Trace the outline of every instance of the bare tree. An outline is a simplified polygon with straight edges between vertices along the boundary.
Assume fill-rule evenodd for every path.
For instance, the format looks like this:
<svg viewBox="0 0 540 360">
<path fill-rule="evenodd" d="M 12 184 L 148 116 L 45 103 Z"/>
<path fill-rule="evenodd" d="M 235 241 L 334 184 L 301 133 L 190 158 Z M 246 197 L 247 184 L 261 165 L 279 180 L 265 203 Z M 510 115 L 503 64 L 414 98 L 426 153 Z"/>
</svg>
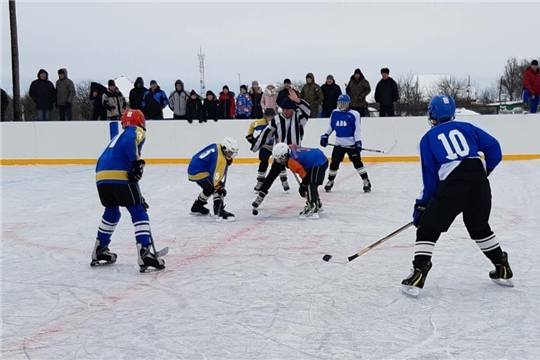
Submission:
<svg viewBox="0 0 540 360">
<path fill-rule="evenodd" d="M 420 87 L 418 81 L 418 77 L 416 77 L 412 74 L 408 74 L 397 79 L 399 98 L 397 109 L 397 113 L 402 116 L 415 116 L 426 114 L 427 104 L 426 100 L 427 96 Z"/>
<path fill-rule="evenodd" d="M 510 57 L 507 61 L 506 65 L 504 67 L 503 73 L 500 78 L 500 84 L 502 96 L 510 101 L 518 100 L 522 98 L 523 88 L 523 74 L 525 70 L 529 65 L 530 61 L 526 59 L 519 60 L 515 57 Z"/>
<path fill-rule="evenodd" d="M 468 85 L 468 80 L 451 77 L 444 77 L 438 80 L 437 80 L 435 84 L 434 93 L 429 94 L 429 97 L 444 94 L 452 96 L 456 102 L 460 102 L 466 100 L 471 99 L 470 89 Z"/>
<path fill-rule="evenodd" d="M 73 110 L 73 114 L 75 119 L 87 120 L 91 119 L 93 110 L 93 104 L 89 97 L 91 89 L 92 80 L 84 80 L 76 84 L 76 95 L 74 99 Z"/>
<path fill-rule="evenodd" d="M 28 92 L 23 96 L 22 95 L 21 99 L 22 117 L 24 121 L 33 121 L 37 119 L 37 113 L 35 104 Z M 52 115 L 51 113 L 51 117 L 52 119 Z"/>
<path fill-rule="evenodd" d="M 478 102 L 481 104 L 487 104 L 495 102 L 498 100 L 498 84 L 494 83 L 489 86 L 482 89 L 479 94 Z"/>
<path fill-rule="evenodd" d="M 305 84 L 305 82 L 297 80 L 291 80 L 291 87 L 295 90 L 299 92 L 300 92 L 302 88 Z M 282 91 L 280 90 L 284 89 L 283 83 L 279 82 L 277 82 L 276 85 L 277 91 Z"/>
</svg>

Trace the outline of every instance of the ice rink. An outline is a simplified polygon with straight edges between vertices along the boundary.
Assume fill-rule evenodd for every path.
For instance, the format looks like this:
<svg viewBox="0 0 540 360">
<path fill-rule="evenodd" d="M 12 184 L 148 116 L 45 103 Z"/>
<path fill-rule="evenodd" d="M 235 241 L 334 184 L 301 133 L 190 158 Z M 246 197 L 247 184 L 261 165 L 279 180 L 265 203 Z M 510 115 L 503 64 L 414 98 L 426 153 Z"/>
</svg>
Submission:
<svg viewBox="0 0 540 360">
<path fill-rule="evenodd" d="M 297 216 L 303 205 L 292 176 L 289 180 L 293 190 L 287 195 L 276 182 L 256 218 L 250 214 L 257 165 L 235 165 L 229 170 L 227 208 L 238 217 L 235 223 L 216 223 L 209 217 L 192 217 L 188 212 L 200 189 L 187 180 L 186 166 L 147 166 L 141 187 L 150 207 L 149 212 L 157 248 L 170 247 L 165 271 L 147 274 L 138 272 L 133 229 L 126 210 L 109 247 L 120 255 L 117 263 L 109 267 L 90 268 L 89 264 L 102 209 L 95 189 L 93 166 L 2 166 L 2 359 L 187 359 L 191 360 L 244 359 L 540 359 L 540 161 L 503 162 L 491 176 L 494 203 L 491 224 L 514 269 L 515 289 L 494 285 L 487 276 L 492 267 L 473 241 L 469 240 L 460 218 L 436 245 L 433 266 L 421 296 L 416 300 L 400 293 L 399 284 L 410 272 L 415 232 L 413 227 L 346 265 L 322 262 L 323 254 L 349 256 L 410 221 L 414 200 L 421 188 L 419 163 L 366 163 L 374 191 L 363 195 L 360 180 L 349 162 L 342 165 L 333 192 L 321 194 L 325 210 L 318 221 L 300 221 Z"/>
</svg>

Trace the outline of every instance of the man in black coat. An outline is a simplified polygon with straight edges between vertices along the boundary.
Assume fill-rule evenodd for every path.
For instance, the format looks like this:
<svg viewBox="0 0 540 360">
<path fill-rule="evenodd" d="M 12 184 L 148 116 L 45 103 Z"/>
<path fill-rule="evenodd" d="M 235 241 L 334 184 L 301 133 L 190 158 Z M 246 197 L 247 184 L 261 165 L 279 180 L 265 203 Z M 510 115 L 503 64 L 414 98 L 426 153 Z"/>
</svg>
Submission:
<svg viewBox="0 0 540 360">
<path fill-rule="evenodd" d="M 281 102 L 286 99 L 289 99 L 289 89 L 292 89 L 291 84 L 291 80 L 287 78 L 287 79 L 284 80 L 283 85 L 284 87 L 278 94 L 276 102 L 279 107 L 281 107 Z M 299 92 L 293 89 L 297 96 L 299 96 Z"/>
<path fill-rule="evenodd" d="M 324 98 L 322 108 L 323 115 L 321 116 L 324 118 L 330 118 L 332 111 L 337 108 L 337 101 L 339 97 L 342 93 L 340 86 L 336 84 L 332 75 L 328 75 L 327 79 L 325 84 L 321 86 Z"/>
<path fill-rule="evenodd" d="M 142 77 L 138 77 L 135 81 L 134 86 L 131 90 L 129 94 L 129 107 L 132 109 L 136 109 L 143 110 L 142 104 L 144 95 L 148 89 L 144 86 L 144 81 Z"/>
<path fill-rule="evenodd" d="M 37 76 L 38 78 L 31 83 L 29 91 L 29 94 L 35 104 L 37 112 L 37 119 L 41 121 L 51 121 L 51 113 L 56 101 L 56 90 L 53 83 L 48 78 L 48 73 L 45 69 L 40 69 Z"/>
<path fill-rule="evenodd" d="M 381 71 L 382 78 L 379 82 L 376 87 L 375 96 L 375 100 L 379 105 L 379 109 L 380 117 L 389 117 L 394 116 L 394 104 L 399 100 L 398 88 L 397 83 L 393 79 L 389 77 L 389 69 L 384 67 Z"/>
<path fill-rule="evenodd" d="M 105 86 L 99 83 L 95 82 L 91 82 L 89 99 L 93 102 L 93 111 L 92 115 L 91 120 L 107 120 L 107 110 L 104 106 L 102 100 L 103 94 L 108 90 Z"/>
</svg>

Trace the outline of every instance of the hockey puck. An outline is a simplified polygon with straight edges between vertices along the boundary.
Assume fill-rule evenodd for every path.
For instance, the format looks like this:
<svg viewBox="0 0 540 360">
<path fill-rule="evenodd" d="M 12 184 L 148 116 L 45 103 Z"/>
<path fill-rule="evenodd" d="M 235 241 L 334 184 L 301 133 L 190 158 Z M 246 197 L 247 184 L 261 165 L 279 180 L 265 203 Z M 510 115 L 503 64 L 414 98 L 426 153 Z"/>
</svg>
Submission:
<svg viewBox="0 0 540 360">
<path fill-rule="evenodd" d="M 323 256 L 323 260 L 327 262 L 332 258 L 332 255 L 327 254 Z"/>
<path fill-rule="evenodd" d="M 259 212 L 258 211 L 257 209 L 253 209 L 252 212 L 253 215 L 256 216 L 257 216 Z"/>
</svg>

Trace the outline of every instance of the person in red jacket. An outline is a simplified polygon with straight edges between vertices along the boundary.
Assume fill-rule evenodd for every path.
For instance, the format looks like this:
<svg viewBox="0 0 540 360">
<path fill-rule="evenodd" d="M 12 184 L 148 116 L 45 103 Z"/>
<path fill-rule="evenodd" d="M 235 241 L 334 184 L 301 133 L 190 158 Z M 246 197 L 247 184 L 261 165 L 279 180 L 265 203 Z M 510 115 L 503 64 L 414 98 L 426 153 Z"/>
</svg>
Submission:
<svg viewBox="0 0 540 360">
<path fill-rule="evenodd" d="M 234 119 L 235 111 L 236 106 L 235 105 L 234 93 L 230 92 L 228 86 L 224 85 L 222 91 L 220 94 L 219 99 L 220 119 Z"/>
<path fill-rule="evenodd" d="M 526 108 L 528 104 L 530 114 L 531 113 L 536 113 L 538 109 L 540 93 L 540 69 L 538 69 L 538 60 L 533 60 L 530 67 L 527 68 L 525 72 L 523 77 L 524 93 L 524 101 Z"/>
</svg>

